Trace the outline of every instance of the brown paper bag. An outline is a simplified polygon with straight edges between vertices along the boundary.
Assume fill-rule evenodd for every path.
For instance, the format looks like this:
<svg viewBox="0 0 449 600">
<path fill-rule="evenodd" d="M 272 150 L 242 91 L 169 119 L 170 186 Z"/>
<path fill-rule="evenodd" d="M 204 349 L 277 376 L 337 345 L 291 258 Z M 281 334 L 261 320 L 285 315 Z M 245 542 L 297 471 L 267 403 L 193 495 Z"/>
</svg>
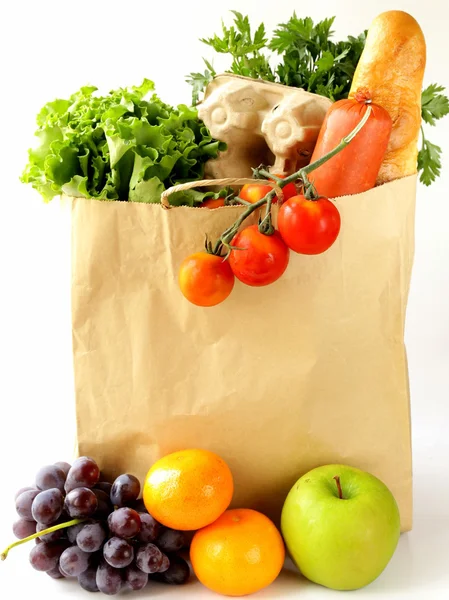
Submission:
<svg viewBox="0 0 449 600">
<path fill-rule="evenodd" d="M 73 338 L 77 412 L 78 453 L 95 456 L 108 476 L 130 471 L 143 479 L 150 465 L 165 453 L 196 446 L 213 450 L 228 462 L 235 477 L 235 506 L 254 507 L 277 519 L 287 492 L 298 477 L 315 466 L 342 462 L 374 473 L 390 487 L 399 504 L 403 531 L 412 528 L 412 480 L 409 393 L 404 336 L 404 322 L 414 250 L 415 175 L 357 195 L 340 198 L 337 202 L 342 218 L 342 233 L 328 252 L 317 256 L 292 255 L 286 274 L 273 285 L 254 289 L 237 283 L 227 302 L 207 310 L 189 304 L 182 296 L 176 279 L 181 259 L 203 247 L 205 232 L 213 239 L 234 221 L 244 207 L 226 207 L 215 210 L 181 207 L 165 211 L 161 205 L 71 199 L 73 242 Z"/>
</svg>

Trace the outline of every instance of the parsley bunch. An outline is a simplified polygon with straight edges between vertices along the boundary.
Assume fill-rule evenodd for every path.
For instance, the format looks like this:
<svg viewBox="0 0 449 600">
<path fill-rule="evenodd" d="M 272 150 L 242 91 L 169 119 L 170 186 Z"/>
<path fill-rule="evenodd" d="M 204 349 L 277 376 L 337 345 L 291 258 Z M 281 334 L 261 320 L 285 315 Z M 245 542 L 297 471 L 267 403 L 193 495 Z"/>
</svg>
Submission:
<svg viewBox="0 0 449 600">
<path fill-rule="evenodd" d="M 234 15 L 234 25 L 228 28 L 222 23 L 222 37 L 202 38 L 202 42 L 210 46 L 217 52 L 232 55 L 232 62 L 228 70 L 232 73 L 279 83 L 295 87 L 300 87 L 336 100 L 346 97 L 349 92 L 354 71 L 364 46 L 366 38 L 366 30 L 357 38 L 350 36 L 346 41 L 335 43 L 330 40 L 333 34 L 331 30 L 335 17 L 321 21 L 315 25 L 310 17 L 299 19 L 295 13 L 287 23 L 279 25 L 269 41 L 263 23 L 252 33 L 248 17 L 236 11 L 232 11 Z M 187 81 L 193 86 L 193 104 L 197 103 L 201 92 L 216 73 L 210 62 L 205 60 L 207 70 L 203 73 L 191 73 Z M 274 52 L 281 56 L 281 61 L 274 69 L 270 64 L 271 55 L 266 50 Z"/>
<path fill-rule="evenodd" d="M 227 71 L 231 73 L 302 88 L 307 91 L 319 94 L 336 101 L 348 97 L 355 69 L 362 53 L 365 44 L 367 31 L 362 32 L 358 37 L 349 36 L 345 41 L 332 42 L 334 17 L 315 23 L 310 17 L 298 18 L 295 12 L 288 22 L 280 24 L 269 39 L 263 22 L 253 32 L 248 17 L 236 11 L 232 11 L 234 15 L 234 24 L 229 27 L 222 23 L 222 34 L 200 40 L 217 52 L 231 55 L 232 61 Z M 422 91 L 422 117 L 424 122 L 433 126 L 437 120 L 449 113 L 449 101 L 442 86 L 433 84 Z M 441 148 L 429 142 L 422 128 L 422 145 L 418 158 L 418 167 L 421 182 L 428 186 L 439 176 L 441 167 Z M 201 93 L 216 74 L 211 62 L 205 60 L 206 70 L 202 73 L 191 73 L 186 80 L 193 86 L 192 98 L 193 104 L 197 104 Z M 277 66 L 272 66 L 273 53 L 278 55 Z"/>
</svg>

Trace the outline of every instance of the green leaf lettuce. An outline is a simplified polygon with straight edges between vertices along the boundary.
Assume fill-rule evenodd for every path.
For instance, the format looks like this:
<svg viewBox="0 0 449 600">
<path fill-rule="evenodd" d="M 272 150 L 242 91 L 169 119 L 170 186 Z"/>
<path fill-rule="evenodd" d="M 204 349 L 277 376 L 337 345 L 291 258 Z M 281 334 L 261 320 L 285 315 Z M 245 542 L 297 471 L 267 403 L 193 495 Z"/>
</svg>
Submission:
<svg viewBox="0 0 449 600">
<path fill-rule="evenodd" d="M 104 200 L 127 200 L 141 202 L 159 202 L 163 190 L 178 183 L 203 179 L 205 161 L 217 156 L 227 146 L 211 137 L 210 132 L 198 118 L 196 109 L 181 104 L 176 108 L 162 102 L 154 92 L 154 83 L 145 79 L 141 85 L 113 91 L 104 96 L 99 95 L 96 87 L 84 86 L 67 100 L 58 99 L 45 105 L 37 116 L 37 146 L 29 151 L 29 161 L 21 177 L 22 181 L 30 184 L 48 201 L 60 193 Z M 202 201 L 206 194 L 198 191 L 195 195 L 190 193 L 176 197 L 177 203 L 191 205 Z"/>
</svg>

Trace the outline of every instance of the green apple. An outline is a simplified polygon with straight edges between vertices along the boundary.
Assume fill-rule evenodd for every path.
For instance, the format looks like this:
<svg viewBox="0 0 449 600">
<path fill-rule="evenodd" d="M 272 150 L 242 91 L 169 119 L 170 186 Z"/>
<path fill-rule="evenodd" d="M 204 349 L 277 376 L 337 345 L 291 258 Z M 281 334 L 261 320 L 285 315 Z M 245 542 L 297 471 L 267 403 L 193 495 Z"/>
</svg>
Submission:
<svg viewBox="0 0 449 600">
<path fill-rule="evenodd" d="M 281 528 L 290 555 L 304 576 L 315 583 L 337 590 L 355 590 L 367 585 L 380 575 L 391 559 L 397 546 L 400 534 L 400 519 L 398 507 L 392 494 L 384 483 L 374 476 L 355 468 L 342 465 L 328 465 L 313 469 L 299 479 L 288 494 L 282 511 Z"/>
</svg>

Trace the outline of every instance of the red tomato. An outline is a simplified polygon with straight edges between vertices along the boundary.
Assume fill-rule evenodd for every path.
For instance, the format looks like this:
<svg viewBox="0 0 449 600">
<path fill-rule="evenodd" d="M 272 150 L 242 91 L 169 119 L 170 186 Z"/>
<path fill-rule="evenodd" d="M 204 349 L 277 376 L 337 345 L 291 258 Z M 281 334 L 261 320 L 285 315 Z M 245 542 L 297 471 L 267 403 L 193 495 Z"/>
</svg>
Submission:
<svg viewBox="0 0 449 600">
<path fill-rule="evenodd" d="M 210 254 L 206 252 L 198 252 L 188 257 L 182 262 L 179 273 L 179 285 L 182 293 L 190 302 L 198 306 L 207 307 L 216 305 L 222 302 L 228 297 L 232 290 L 234 285 L 234 275 L 228 262 L 223 257 Z"/>
<path fill-rule="evenodd" d="M 231 251 L 229 258 L 230 267 L 237 278 L 244 283 L 251 286 L 262 286 L 270 284 L 277 280 L 283 274 L 287 267 L 289 259 L 289 250 L 277 231 L 272 235 L 267 235 L 260 232 L 257 225 L 252 225 L 244 229 L 233 238 L 231 245 L 244 249 Z"/>
<path fill-rule="evenodd" d="M 308 200 L 302 195 L 297 195 L 281 205 L 278 216 L 278 228 L 283 239 L 289 248 L 298 253 L 311 255 L 323 253 L 334 243 L 338 236 L 341 223 L 340 214 L 336 206 L 326 198 L 320 198 L 316 200 Z"/>
<path fill-rule="evenodd" d="M 292 183 L 289 183 L 283 188 L 282 189 L 284 197 L 284 201 L 286 201 L 292 197 L 298 195 L 298 191 L 295 182 L 290 182 Z M 278 177 L 282 178 L 282 179 L 286 177 L 282 175 L 278 175 Z"/>
<path fill-rule="evenodd" d="M 255 203 L 263 198 L 273 189 L 271 185 L 256 184 L 245 184 L 242 188 L 239 194 L 239 197 L 248 202 Z M 298 194 L 295 183 L 291 182 L 283 188 L 284 201 Z M 277 197 L 274 197 L 273 203 L 277 203 Z M 283 176 L 279 175 L 279 177 L 284 178 Z"/>
<path fill-rule="evenodd" d="M 242 188 L 239 194 L 239 197 L 244 200 L 251 203 L 255 203 L 263 198 L 273 189 L 272 186 L 260 184 L 245 184 Z"/>
<path fill-rule="evenodd" d="M 203 207 L 211 209 L 219 208 L 220 207 L 225 206 L 225 199 L 223 198 L 219 198 L 213 199 L 215 198 L 211 198 L 206 200 L 201 204 L 201 207 Z"/>
</svg>

